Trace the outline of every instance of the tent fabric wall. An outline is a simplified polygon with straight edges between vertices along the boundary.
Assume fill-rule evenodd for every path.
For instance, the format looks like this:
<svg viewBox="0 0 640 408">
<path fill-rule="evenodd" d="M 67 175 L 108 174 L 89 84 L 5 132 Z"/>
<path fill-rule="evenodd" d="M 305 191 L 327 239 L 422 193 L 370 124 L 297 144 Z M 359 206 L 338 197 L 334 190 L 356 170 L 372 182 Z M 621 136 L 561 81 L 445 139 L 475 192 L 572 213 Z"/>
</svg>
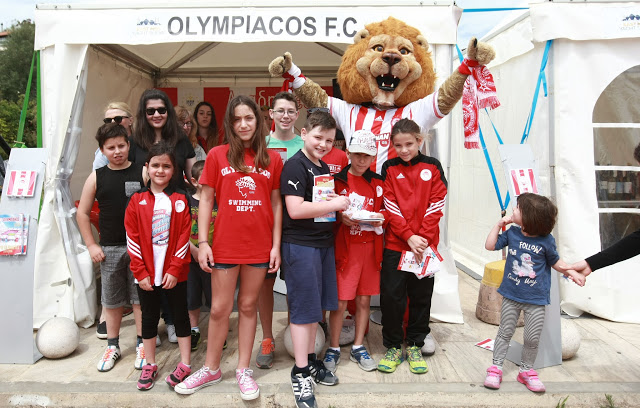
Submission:
<svg viewBox="0 0 640 408">
<path fill-rule="evenodd" d="M 43 110 L 43 145 L 49 149 L 49 156 L 46 168 L 43 202 L 38 227 L 34 273 L 34 327 L 39 327 L 52 316 L 70 317 L 83 326 L 88 327 L 93 323 L 96 312 L 95 295 L 95 283 L 92 276 L 90 256 L 77 245 L 82 241 L 75 222 L 74 208 L 69 189 L 69 184 L 79 146 L 78 140 L 81 131 L 82 109 L 86 87 L 86 45 L 74 45 L 58 44 L 43 50 L 42 56 Z"/>
<path fill-rule="evenodd" d="M 625 70 L 640 64 L 640 24 L 635 23 L 632 35 L 623 20 L 632 10 L 638 10 L 640 4 L 628 2 L 622 7 L 599 3 L 569 4 L 548 3 L 531 5 L 530 16 L 515 21 L 500 32 L 490 35 L 488 41 L 497 48 L 497 63 L 491 65 L 502 106 L 490 114 L 505 143 L 519 143 L 529 111 L 546 40 L 554 39 L 546 72 L 549 83 L 549 95 L 546 99 L 541 92 L 528 143 L 533 150 L 540 176 L 540 193 L 552 196 L 559 208 L 558 221 L 554 234 L 560 255 L 567 262 L 577 261 L 600 250 L 599 216 L 595 182 L 593 112 L 596 101 L 608 84 Z M 483 155 L 479 150 L 463 150 L 461 141 L 454 138 L 452 142 L 451 208 L 450 235 L 456 260 L 481 275 L 485 263 L 501 258 L 500 253 L 484 251 L 484 241 L 490 229 L 499 218 L 499 207 Z M 576 316 L 585 311 L 610 320 L 640 323 L 640 300 L 635 277 L 640 261 L 635 258 L 598 271 L 588 276 L 586 287 L 580 288 L 568 281 L 560 280 L 560 290 L 563 310 Z M 481 123 L 503 196 L 506 192 L 506 185 L 491 125 L 482 112 Z M 452 135 L 461 134 L 462 112 L 457 108 L 452 115 L 453 126 Z M 593 39 L 594 33 L 602 33 L 608 39 Z M 517 40 L 514 46 L 507 45 L 513 34 Z M 606 28 L 593 27 L 594 18 Z M 567 32 L 567 27 L 574 27 L 576 31 Z M 618 30 L 618 34 L 613 33 L 611 26 Z M 507 56 L 501 56 L 503 46 Z"/>
<path fill-rule="evenodd" d="M 152 79 L 135 68 L 123 67 L 114 60 L 88 48 L 92 44 L 119 44 L 138 58 L 148 58 L 150 65 L 165 69 L 181 59 L 199 43 L 223 41 L 265 41 L 265 38 L 217 36 L 208 31 L 195 35 L 167 36 L 166 25 L 158 31 L 153 27 L 142 27 L 145 18 L 160 16 L 163 24 L 175 16 L 204 16 L 242 13 L 248 15 L 273 14 L 284 17 L 303 11 L 317 17 L 332 13 L 346 21 L 353 16 L 359 26 L 393 15 L 419 28 L 429 41 L 435 59 L 439 81 L 443 81 L 451 71 L 452 44 L 456 42 L 456 27 L 462 10 L 445 2 L 435 6 L 416 6 L 408 3 L 367 7 L 340 3 L 333 7 L 313 7 L 312 3 L 303 1 L 295 6 L 265 7 L 194 8 L 191 2 L 180 8 L 146 9 L 134 2 L 122 8 L 106 5 L 59 9 L 53 6 L 39 5 L 36 11 L 36 49 L 43 49 L 44 114 L 45 144 L 51 151 L 46 178 L 45 198 L 39 228 L 39 238 L 37 246 L 35 324 L 36 328 L 53 315 L 70 317 L 85 327 L 93 323 L 95 316 L 95 292 L 92 266 L 74 223 L 73 197 L 78 198 L 83 183 L 90 172 L 95 145 L 93 135 L 102 118 L 104 106 L 111 100 L 124 100 L 135 110 L 141 91 L 154 85 Z M 447 241 L 446 217 L 441 223 L 441 252 L 447 260 L 443 273 L 437 279 L 432 305 L 432 317 L 444 321 L 462 323 L 462 314 L 459 302 L 456 271 Z M 302 41 L 307 43 L 338 44 L 352 43 L 352 38 L 318 30 L 317 35 L 271 38 L 269 44 L 274 41 Z M 450 120 L 446 118 L 437 125 L 436 140 L 430 144 L 443 164 L 448 163 Z M 80 112 L 72 112 L 73 93 L 86 81 L 86 100 Z M 193 78 L 181 84 L 188 86 L 222 86 Z M 201 69 L 197 65 L 208 58 L 195 57 L 184 65 L 188 69 Z M 167 53 L 168 42 L 194 44 L 187 47 L 178 46 L 175 52 Z M 259 66 L 264 68 L 265 76 L 262 86 L 272 85 L 266 71 L 267 61 Z M 243 86 L 242 73 L 229 79 L 235 85 Z M 80 77 L 83 64 L 88 64 L 87 77 Z M 279 55 L 283 50 L 279 46 L 272 55 Z M 163 80 L 161 86 L 173 86 L 167 81 Z M 256 78 L 249 78 L 249 82 L 256 83 Z M 205 2 L 194 2 L 201 7 Z M 73 172 L 73 183 L 68 183 Z M 72 125 L 67 132 L 70 117 Z"/>
</svg>

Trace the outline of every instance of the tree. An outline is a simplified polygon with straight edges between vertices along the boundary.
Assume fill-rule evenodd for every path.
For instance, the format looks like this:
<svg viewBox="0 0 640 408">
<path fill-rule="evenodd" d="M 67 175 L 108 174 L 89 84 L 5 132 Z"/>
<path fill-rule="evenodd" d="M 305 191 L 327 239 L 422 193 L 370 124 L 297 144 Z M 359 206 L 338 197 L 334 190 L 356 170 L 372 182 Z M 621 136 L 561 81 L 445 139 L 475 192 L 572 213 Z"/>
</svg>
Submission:
<svg viewBox="0 0 640 408">
<path fill-rule="evenodd" d="M 35 25 L 28 19 L 13 25 L 13 26 L 7 30 L 10 34 L 4 43 L 5 49 L 0 52 L 0 98 L 8 101 L 17 102 L 21 95 L 25 93 L 34 49 Z M 32 84 L 31 98 L 35 98 L 35 74 Z"/>
</svg>

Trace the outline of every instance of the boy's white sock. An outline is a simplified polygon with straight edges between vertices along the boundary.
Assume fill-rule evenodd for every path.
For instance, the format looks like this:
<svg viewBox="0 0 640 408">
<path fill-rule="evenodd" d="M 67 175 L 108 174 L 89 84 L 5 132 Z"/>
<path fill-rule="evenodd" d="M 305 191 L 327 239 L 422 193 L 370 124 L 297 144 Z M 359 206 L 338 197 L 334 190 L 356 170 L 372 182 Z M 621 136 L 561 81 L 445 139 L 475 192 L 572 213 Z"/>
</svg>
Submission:
<svg viewBox="0 0 640 408">
<path fill-rule="evenodd" d="M 340 351 L 340 347 L 330 347 L 328 348 L 339 353 Z"/>
<path fill-rule="evenodd" d="M 363 345 L 362 344 L 358 345 L 354 345 L 356 344 L 352 345 L 352 350 L 357 349 L 361 347 L 363 347 Z"/>
</svg>

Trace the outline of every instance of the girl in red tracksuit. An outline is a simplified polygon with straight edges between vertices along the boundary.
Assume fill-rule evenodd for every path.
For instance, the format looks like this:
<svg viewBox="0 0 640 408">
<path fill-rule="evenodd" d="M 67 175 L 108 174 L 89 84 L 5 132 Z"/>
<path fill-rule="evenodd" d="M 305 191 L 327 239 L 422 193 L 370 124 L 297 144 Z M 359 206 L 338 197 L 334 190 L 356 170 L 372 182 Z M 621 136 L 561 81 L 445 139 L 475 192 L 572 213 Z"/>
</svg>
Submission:
<svg viewBox="0 0 640 408">
<path fill-rule="evenodd" d="M 149 186 L 132 195 L 125 213 L 125 224 L 128 252 L 131 259 L 130 268 L 136 280 L 142 313 L 142 334 L 147 363 L 143 368 L 137 387 L 142 391 L 152 389 L 158 370 L 155 358 L 157 327 L 160 315 L 161 292 L 165 292 L 173 312 L 175 326 L 181 357 L 181 361 L 172 373 L 167 376 L 165 380 L 170 386 L 174 387 L 190 374 L 190 354 L 191 348 L 190 327 L 187 309 L 187 278 L 189 270 L 189 241 L 191 220 L 190 209 L 186 194 L 180 190 L 176 190 L 177 179 L 174 175 L 176 160 L 172 148 L 162 140 L 150 148 L 146 165 L 149 178 Z"/>
<path fill-rule="evenodd" d="M 410 365 L 410 371 L 418 374 L 427 372 L 428 368 L 420 350 L 429 331 L 430 311 L 434 280 L 430 278 L 419 279 L 415 274 L 399 270 L 398 266 L 403 252 L 410 251 L 421 261 L 429 245 L 436 249 L 439 241 L 439 224 L 447 193 L 446 179 L 440 162 L 436 159 L 422 154 L 419 149 L 423 139 L 418 125 L 410 119 L 402 119 L 394 125 L 390 137 L 398 157 L 387 161 L 383 166 L 382 175 L 384 182 L 384 203 L 388 219 L 380 282 L 383 344 L 388 350 L 378 365 L 379 371 L 392 372 L 402 361 L 402 342 L 406 340 L 406 358 Z M 405 336 L 402 325 L 408 300 L 409 318 Z"/>
</svg>

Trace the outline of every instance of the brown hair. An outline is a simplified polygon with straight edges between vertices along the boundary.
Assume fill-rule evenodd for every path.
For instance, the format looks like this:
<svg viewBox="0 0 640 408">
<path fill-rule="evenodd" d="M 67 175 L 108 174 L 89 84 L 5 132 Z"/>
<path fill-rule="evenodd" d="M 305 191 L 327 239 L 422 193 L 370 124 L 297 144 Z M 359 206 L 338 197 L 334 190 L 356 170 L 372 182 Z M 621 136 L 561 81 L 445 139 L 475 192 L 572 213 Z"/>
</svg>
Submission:
<svg viewBox="0 0 640 408">
<path fill-rule="evenodd" d="M 229 149 L 227 156 L 229 163 L 234 170 L 248 174 L 251 170 L 244 161 L 244 146 L 241 139 L 235 133 L 233 129 L 233 123 L 236 121 L 235 110 L 238 106 L 244 105 L 248 107 L 252 110 L 256 120 L 256 127 L 251 142 L 251 148 L 255 154 L 254 165 L 257 170 L 263 170 L 267 169 L 270 163 L 270 158 L 267 151 L 266 142 L 265 138 L 260 136 L 260 131 L 263 126 L 264 118 L 262 117 L 260 109 L 254 100 L 244 95 L 238 95 L 231 100 L 228 104 L 223 123 L 226 141 L 229 145 Z"/>
<path fill-rule="evenodd" d="M 296 99 L 292 93 L 286 92 L 282 91 L 284 92 L 280 92 L 275 95 L 272 101 L 271 108 L 273 109 L 275 106 L 276 101 L 282 99 L 291 102 L 296 106 L 296 110 L 298 109 L 298 105 Z"/>
<path fill-rule="evenodd" d="M 393 126 L 390 137 L 392 143 L 395 136 L 400 133 L 411 134 L 417 138 L 415 139 L 422 139 L 423 137 L 419 125 L 410 119 L 404 118 L 400 120 Z"/>
<path fill-rule="evenodd" d="M 211 121 L 207 129 L 206 146 L 207 146 L 206 151 L 207 152 L 212 148 L 218 145 L 219 142 L 218 127 L 214 108 L 209 102 L 203 101 L 196 105 L 193 114 L 194 123 L 191 134 L 195 137 L 198 135 L 200 125 L 198 124 L 197 115 L 198 110 L 203 106 L 209 107 L 211 110 Z"/>
<path fill-rule="evenodd" d="M 194 179 L 199 180 L 200 177 L 203 171 L 205 163 L 205 160 L 199 160 L 193 164 L 191 171 L 191 174 Z"/>
<path fill-rule="evenodd" d="M 639 144 L 635 147 L 633 155 L 636 161 L 640 162 L 640 144 Z"/>
<path fill-rule="evenodd" d="M 129 144 L 129 140 L 126 129 L 120 124 L 114 122 L 110 122 L 112 123 L 104 124 L 98 128 L 95 138 L 97 141 L 100 149 L 102 149 L 105 142 L 109 139 L 119 137 L 124 137 L 125 141 Z"/>
<path fill-rule="evenodd" d="M 328 112 L 321 110 L 316 110 L 308 115 L 305 123 L 304 128 L 307 132 L 311 131 L 314 127 L 319 127 L 323 129 L 328 130 L 336 129 L 337 125 L 335 120 Z"/>
<path fill-rule="evenodd" d="M 164 91 L 157 89 L 146 89 L 140 97 L 136 119 L 136 124 L 133 135 L 134 141 L 143 149 L 148 151 L 155 142 L 155 132 L 147 120 L 146 109 L 146 105 L 149 100 L 161 100 L 167 110 L 167 120 L 161 131 L 161 138 L 172 148 L 176 146 L 182 136 L 183 132 L 178 126 L 176 115 L 173 105 L 168 96 Z"/>
<path fill-rule="evenodd" d="M 545 236 L 551 233 L 556 223 L 558 210 L 556 206 L 549 198 L 532 193 L 524 193 L 517 197 L 517 204 L 520 210 L 522 221 L 522 230 L 532 236 Z"/>
</svg>

